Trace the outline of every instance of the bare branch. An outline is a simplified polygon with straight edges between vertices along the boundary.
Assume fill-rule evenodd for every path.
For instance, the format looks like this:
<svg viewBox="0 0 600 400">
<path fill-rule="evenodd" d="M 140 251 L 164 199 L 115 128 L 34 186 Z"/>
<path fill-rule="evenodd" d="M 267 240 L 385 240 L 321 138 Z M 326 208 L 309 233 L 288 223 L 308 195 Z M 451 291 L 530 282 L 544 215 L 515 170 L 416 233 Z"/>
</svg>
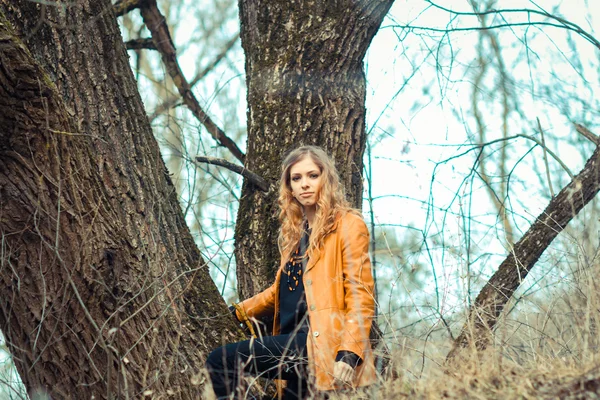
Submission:
<svg viewBox="0 0 600 400">
<path fill-rule="evenodd" d="M 117 17 L 122 16 L 135 9 L 140 7 L 143 0 L 118 0 L 113 6 L 114 12 Z"/>
<path fill-rule="evenodd" d="M 236 33 L 226 44 L 222 51 L 217 55 L 213 61 L 200 71 L 197 74 L 190 83 L 190 87 L 193 87 L 201 80 L 221 62 L 225 57 L 228 52 L 233 46 L 239 38 L 239 33 Z M 150 117 L 150 121 L 152 121 L 160 115 L 175 105 L 180 98 L 177 96 L 173 96 L 168 99 L 155 109 L 154 114 Z"/>
<path fill-rule="evenodd" d="M 164 18 L 157 6 L 156 0 L 148 0 L 143 2 L 141 8 L 141 12 L 144 22 L 151 33 L 152 38 L 157 49 L 160 53 L 168 72 L 182 97 L 184 102 L 192 112 L 197 119 L 204 125 L 207 130 L 216 141 L 225 147 L 240 161 L 244 164 L 245 155 L 233 140 L 228 137 L 223 130 L 218 127 L 211 119 L 202 108 L 192 91 L 189 83 L 185 78 L 177 60 L 176 51 Z"/>
<path fill-rule="evenodd" d="M 549 13 L 543 10 L 525 9 L 502 9 L 498 10 L 494 9 L 480 12 L 460 12 L 436 4 L 429 0 L 425 0 L 432 6 L 456 16 L 475 16 L 479 18 L 487 15 L 522 14 L 527 18 L 522 22 L 508 22 L 487 26 L 450 27 L 446 28 L 436 28 L 424 26 L 404 25 L 390 25 L 389 27 L 411 30 L 421 30 L 444 33 L 467 31 L 484 31 L 509 27 L 519 27 L 546 26 L 569 30 L 579 35 L 599 49 L 600 49 L 600 41 L 591 34 L 576 24 L 558 16 Z M 531 21 L 532 14 L 543 17 L 556 22 L 540 21 Z"/>
<path fill-rule="evenodd" d="M 504 307 L 511 297 L 534 266 L 542 254 L 556 237 L 581 210 L 588 203 L 594 198 L 600 189 L 600 180 L 598 174 L 600 166 L 600 147 L 597 147 L 581 172 L 551 200 L 546 208 L 512 249 L 510 253 L 478 295 L 459 336 L 455 341 L 452 349 L 446 358 L 448 362 L 452 361 L 462 349 L 471 345 L 481 350 L 487 347 L 491 339 L 491 334 Z"/>
<path fill-rule="evenodd" d="M 600 145 L 600 138 L 595 134 L 582 125 L 577 123 L 574 123 L 575 127 L 577 131 L 578 132 L 589 140 L 596 145 Z"/>
<path fill-rule="evenodd" d="M 217 55 L 211 63 L 210 63 L 197 74 L 189 85 L 194 86 L 201 80 L 220 63 L 239 38 L 239 33 L 237 33 L 231 37 L 229 41 L 227 41 L 221 52 Z"/>
<path fill-rule="evenodd" d="M 534 142 L 544 149 L 544 151 L 557 161 L 565 171 L 570 177 L 572 179 L 574 179 L 574 175 L 563 161 L 552 151 L 541 141 L 532 136 L 527 135 L 523 134 L 518 134 L 517 137 L 521 137 L 525 138 Z"/>
<path fill-rule="evenodd" d="M 410 31 L 415 30 L 435 32 L 446 34 L 454 32 L 473 31 L 481 31 L 505 28 L 541 26 L 553 27 L 573 31 L 579 34 L 599 49 L 600 49 L 600 42 L 590 35 L 585 35 L 577 30 L 564 25 L 548 22 L 526 22 L 504 23 L 492 25 L 484 27 L 478 26 L 461 27 L 439 28 L 424 26 L 394 24 L 387 27 L 405 29 Z"/>
<path fill-rule="evenodd" d="M 528 22 L 513 24 L 508 23 L 483 28 L 486 29 L 493 29 L 498 27 L 526 25 L 547 25 L 567 29 L 575 32 L 587 40 L 599 49 L 600 49 L 600 42 L 592 35 L 576 24 L 565 19 L 549 13 L 542 9 L 538 10 L 525 8 L 519 9 L 502 9 L 498 10 L 494 9 L 480 12 L 458 12 L 439 5 L 429 0 L 425 1 L 434 7 L 452 14 L 460 16 L 474 16 L 481 17 L 487 15 L 518 14 L 526 14 Z M 531 15 L 538 15 L 559 22 L 559 24 L 531 21 Z"/>
<path fill-rule="evenodd" d="M 224 159 L 220 158 L 201 156 L 196 156 L 194 161 L 201 163 L 205 163 L 213 165 L 220 166 L 232 171 L 241 175 L 263 191 L 267 192 L 269 188 L 269 185 L 267 181 L 257 174 L 249 170 L 244 167 L 230 162 Z"/>
<path fill-rule="evenodd" d="M 125 43 L 127 50 L 136 50 L 145 49 L 156 50 L 156 48 L 151 38 L 142 38 L 138 39 L 134 39 L 126 42 Z"/>
<path fill-rule="evenodd" d="M 553 198 L 555 194 L 553 188 L 550 173 L 548 162 L 547 152 L 547 148 L 545 144 L 545 136 L 544 131 L 542 128 L 539 118 L 536 118 L 541 137 L 544 158 L 544 162 L 546 170 L 547 179 L 551 195 Z"/>
<path fill-rule="evenodd" d="M 543 143 L 535 137 L 529 135 L 523 134 L 518 134 L 505 138 L 500 138 L 489 141 L 470 148 L 464 152 L 450 157 L 442 161 L 438 164 L 449 162 L 448 161 L 461 157 L 470 152 L 481 148 L 485 146 L 489 146 L 500 142 L 509 141 L 521 137 L 530 140 L 534 142 L 539 146 L 544 148 L 547 153 L 557 161 L 569 176 L 572 179 L 574 179 L 574 175 L 563 161 Z"/>
</svg>

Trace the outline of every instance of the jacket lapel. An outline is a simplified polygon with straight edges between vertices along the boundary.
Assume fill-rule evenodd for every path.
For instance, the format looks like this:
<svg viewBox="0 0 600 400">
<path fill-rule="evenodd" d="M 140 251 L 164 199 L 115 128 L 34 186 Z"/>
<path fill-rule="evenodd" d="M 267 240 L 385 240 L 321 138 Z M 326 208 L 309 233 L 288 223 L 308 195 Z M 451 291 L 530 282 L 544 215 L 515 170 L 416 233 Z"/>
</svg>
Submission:
<svg viewBox="0 0 600 400">
<path fill-rule="evenodd" d="M 321 247 L 318 252 L 319 253 L 315 255 L 309 259 L 305 269 L 304 274 L 305 274 L 313 268 L 317 262 L 321 257 L 322 253 L 323 253 L 325 248 Z M 334 235 L 338 228 L 338 226 L 342 218 L 338 217 L 333 226 L 331 232 L 326 236 Z"/>
<path fill-rule="evenodd" d="M 321 252 L 322 254 L 322 249 L 318 254 L 314 256 L 309 259 L 305 269 L 304 275 L 305 274 L 314 267 L 314 266 L 320 257 Z"/>
</svg>

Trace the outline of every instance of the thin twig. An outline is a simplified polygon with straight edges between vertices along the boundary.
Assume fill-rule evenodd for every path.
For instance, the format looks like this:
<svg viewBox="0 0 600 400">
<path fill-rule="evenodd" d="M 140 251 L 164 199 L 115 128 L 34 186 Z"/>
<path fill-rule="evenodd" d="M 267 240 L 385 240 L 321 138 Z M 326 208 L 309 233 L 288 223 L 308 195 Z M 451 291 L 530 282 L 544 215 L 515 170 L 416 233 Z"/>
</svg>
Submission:
<svg viewBox="0 0 600 400">
<path fill-rule="evenodd" d="M 245 155 L 233 140 L 228 137 L 222 129 L 217 126 L 202 108 L 196 97 L 193 93 L 190 85 L 184 76 L 177 59 L 176 52 L 169 30 L 164 17 L 158 8 L 156 0 L 145 0 L 141 5 L 141 14 L 145 24 L 151 33 L 152 38 L 156 47 L 159 52 L 168 72 L 182 97 L 184 102 L 197 119 L 201 122 L 214 139 L 219 143 L 230 150 L 234 157 L 243 163 L 245 159 Z"/>
<path fill-rule="evenodd" d="M 552 197 L 556 196 L 555 195 L 552 184 L 549 167 L 547 153 L 547 149 L 545 143 L 545 138 L 544 131 L 542 128 L 541 123 L 538 117 L 536 117 L 537 122 L 539 131 L 541 135 L 542 145 L 543 152 L 547 178 L 550 192 Z"/>
<path fill-rule="evenodd" d="M 194 161 L 201 163 L 205 163 L 209 164 L 223 167 L 229 170 L 239 174 L 251 182 L 260 189 L 265 192 L 267 192 L 269 188 L 269 185 L 267 181 L 257 174 L 249 170 L 244 167 L 230 162 L 224 159 L 212 157 L 196 156 Z"/>
<path fill-rule="evenodd" d="M 531 26 L 552 27 L 573 31 L 579 34 L 599 49 L 600 49 L 600 43 L 591 36 L 586 35 L 578 30 L 565 25 L 548 22 L 539 22 L 532 21 L 528 22 L 501 23 L 485 27 L 475 26 L 462 27 L 444 28 L 437 28 L 426 26 L 417 26 L 402 24 L 397 24 L 385 26 L 384 28 L 392 28 L 405 29 L 410 31 L 417 30 L 436 32 L 446 34 L 455 32 L 474 31 L 482 31 L 487 30 L 517 27 L 533 27 Z"/>
<path fill-rule="evenodd" d="M 378 269 L 377 258 L 377 241 L 375 227 L 376 229 L 375 218 L 375 214 L 373 208 L 373 193 L 372 186 L 373 188 L 372 175 L 372 155 L 370 137 L 366 144 L 366 148 L 368 163 L 365 167 L 365 172 L 367 184 L 367 193 L 368 195 L 367 200 L 369 205 L 370 217 L 371 241 L 371 262 L 374 285 L 375 311 L 375 319 L 379 315 L 378 296 L 377 275 Z"/>
<path fill-rule="evenodd" d="M 541 147 L 544 148 L 545 152 L 548 154 L 557 161 L 569 176 L 572 180 L 574 177 L 574 175 L 562 160 L 541 141 L 536 138 L 535 137 L 524 134 L 518 134 L 514 136 L 521 137 L 522 137 L 532 141 L 536 143 Z"/>
<path fill-rule="evenodd" d="M 463 12 L 455 11 L 437 4 L 429 0 L 425 1 L 434 7 L 452 14 L 460 16 L 477 16 L 479 17 L 487 15 L 518 14 L 526 14 L 527 16 L 528 22 L 522 24 L 539 25 L 549 25 L 564 28 L 575 32 L 583 37 L 599 49 L 600 49 L 600 42 L 592 35 L 576 24 L 572 22 L 553 14 L 551 14 L 542 9 L 538 10 L 525 8 L 519 9 L 492 9 L 480 12 Z M 542 16 L 560 23 L 561 24 L 542 23 L 530 21 L 532 15 Z M 506 24 L 510 26 L 513 24 Z"/>
</svg>

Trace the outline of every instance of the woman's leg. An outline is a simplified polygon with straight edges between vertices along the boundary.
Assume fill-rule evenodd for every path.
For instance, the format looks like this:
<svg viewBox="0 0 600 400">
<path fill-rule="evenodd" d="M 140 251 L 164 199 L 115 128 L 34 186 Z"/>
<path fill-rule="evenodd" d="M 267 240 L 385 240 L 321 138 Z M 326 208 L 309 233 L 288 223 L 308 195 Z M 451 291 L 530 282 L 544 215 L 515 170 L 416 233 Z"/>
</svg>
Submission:
<svg viewBox="0 0 600 400">
<path fill-rule="evenodd" d="M 227 399 L 237 388 L 244 373 L 270 378 L 288 380 L 288 387 L 285 392 L 284 399 L 300 399 L 306 396 L 306 333 L 300 333 L 293 335 L 268 336 L 258 339 L 253 339 L 231 344 L 215 349 L 208 357 L 206 363 L 217 399 Z"/>
</svg>

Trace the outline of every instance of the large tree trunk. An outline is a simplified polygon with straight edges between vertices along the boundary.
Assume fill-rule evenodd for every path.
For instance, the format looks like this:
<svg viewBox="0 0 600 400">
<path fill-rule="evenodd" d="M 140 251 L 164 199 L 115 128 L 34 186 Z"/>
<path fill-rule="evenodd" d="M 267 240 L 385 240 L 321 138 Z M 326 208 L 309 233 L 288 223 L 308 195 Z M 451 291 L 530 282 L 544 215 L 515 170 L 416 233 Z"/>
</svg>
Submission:
<svg viewBox="0 0 600 400">
<path fill-rule="evenodd" d="M 347 193 L 353 205 L 360 208 L 362 201 L 362 173 L 365 142 L 365 80 L 363 61 L 365 53 L 393 0 L 346 0 L 292 1 L 240 0 L 241 37 L 246 56 L 246 76 L 248 88 L 248 141 L 246 167 L 262 176 L 271 184 L 271 189 L 265 194 L 246 180 L 243 187 L 235 233 L 235 249 L 239 297 L 246 298 L 267 287 L 273 280 L 280 259 L 276 242 L 278 231 L 277 183 L 280 173 L 280 165 L 285 152 L 301 144 L 317 144 L 333 155 Z"/>
<path fill-rule="evenodd" d="M 226 309 L 183 219 L 176 195 L 154 139 L 128 63 L 128 59 L 109 0 L 81 0 L 48 4 L 26 0 L 0 0 L 0 229 L 2 237 L 0 276 L 0 324 L 20 375 L 31 394 L 41 389 L 54 398 L 140 398 L 145 391 L 161 397 L 199 399 L 202 388 L 195 379 L 202 366 L 205 351 L 235 336 L 235 328 Z"/>
</svg>

